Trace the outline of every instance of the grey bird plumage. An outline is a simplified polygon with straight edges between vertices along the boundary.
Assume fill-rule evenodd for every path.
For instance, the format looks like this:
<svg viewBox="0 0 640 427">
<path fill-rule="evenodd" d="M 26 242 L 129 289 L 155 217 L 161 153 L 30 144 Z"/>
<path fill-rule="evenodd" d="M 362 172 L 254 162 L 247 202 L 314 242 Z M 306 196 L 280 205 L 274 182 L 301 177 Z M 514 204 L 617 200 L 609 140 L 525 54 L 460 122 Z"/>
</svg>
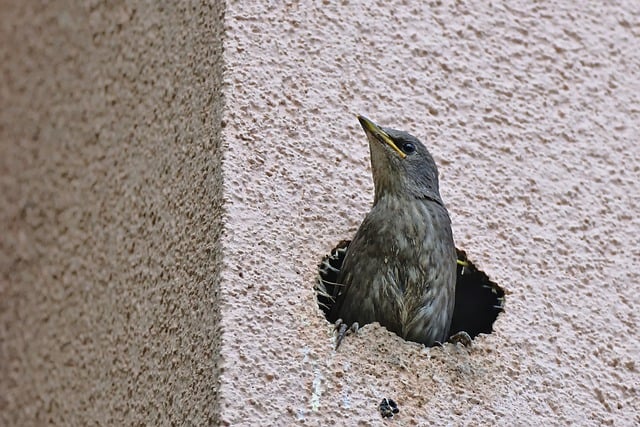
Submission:
<svg viewBox="0 0 640 427">
<path fill-rule="evenodd" d="M 376 321 L 404 339 L 429 345 L 447 340 L 455 302 L 456 256 L 449 215 L 439 193 L 438 171 L 432 156 L 417 138 L 405 132 L 379 126 L 362 116 L 357 116 L 369 140 L 375 193 L 373 206 L 365 218 L 348 248 L 337 282 L 334 304 L 329 316 L 350 325 L 356 322 L 361 326 Z"/>
</svg>

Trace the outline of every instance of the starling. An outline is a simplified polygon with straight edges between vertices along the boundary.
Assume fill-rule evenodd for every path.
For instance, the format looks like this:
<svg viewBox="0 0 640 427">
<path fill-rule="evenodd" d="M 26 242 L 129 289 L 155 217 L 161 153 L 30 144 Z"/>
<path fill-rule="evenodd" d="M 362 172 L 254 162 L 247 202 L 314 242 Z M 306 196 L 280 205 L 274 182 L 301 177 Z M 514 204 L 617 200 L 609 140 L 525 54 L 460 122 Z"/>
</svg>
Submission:
<svg viewBox="0 0 640 427">
<path fill-rule="evenodd" d="M 347 325 L 357 326 L 377 322 L 405 339 L 430 346 L 437 342 L 444 342 L 448 337 L 455 301 L 456 269 L 456 254 L 448 212 L 439 193 L 438 171 L 432 156 L 417 138 L 406 132 L 379 126 L 363 116 L 357 117 L 369 140 L 375 194 L 373 206 L 363 221 L 347 250 L 334 290 L 334 303 L 328 316 L 343 326 L 338 336 L 337 347 L 346 332 Z"/>
</svg>

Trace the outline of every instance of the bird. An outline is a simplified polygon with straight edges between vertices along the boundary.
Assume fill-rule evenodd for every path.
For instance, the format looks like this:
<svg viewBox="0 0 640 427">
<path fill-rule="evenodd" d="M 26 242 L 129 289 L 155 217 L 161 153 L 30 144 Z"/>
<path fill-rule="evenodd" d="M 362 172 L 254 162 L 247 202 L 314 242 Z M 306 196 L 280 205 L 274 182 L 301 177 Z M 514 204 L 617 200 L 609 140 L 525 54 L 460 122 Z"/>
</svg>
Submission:
<svg viewBox="0 0 640 427">
<path fill-rule="evenodd" d="M 438 169 L 432 156 L 419 139 L 407 132 L 380 126 L 362 115 L 357 115 L 358 120 L 365 133 L 369 143 L 374 190 L 373 204 L 348 247 L 333 290 L 333 302 L 328 318 L 333 320 L 339 329 L 336 350 L 348 331 L 370 323 L 377 322 L 404 339 L 430 346 L 447 341 L 455 300 L 457 258 L 449 213 L 440 195 Z"/>
</svg>

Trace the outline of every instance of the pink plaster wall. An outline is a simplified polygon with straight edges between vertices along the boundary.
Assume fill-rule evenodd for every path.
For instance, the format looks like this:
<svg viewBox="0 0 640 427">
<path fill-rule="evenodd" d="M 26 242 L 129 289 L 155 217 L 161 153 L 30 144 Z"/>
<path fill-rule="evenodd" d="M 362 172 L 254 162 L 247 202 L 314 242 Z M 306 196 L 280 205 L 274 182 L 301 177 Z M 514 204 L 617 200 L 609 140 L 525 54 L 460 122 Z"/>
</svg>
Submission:
<svg viewBox="0 0 640 427">
<path fill-rule="evenodd" d="M 438 2 L 193 2 L 174 5 L 90 2 L 78 7 L 61 1 L 43 5 L 14 1 L 0 4 L 0 221 L 0 425 L 85 424 L 372 425 L 384 424 L 376 408 L 383 397 L 393 398 L 401 408 L 394 425 L 640 425 L 640 350 L 638 325 L 640 241 L 640 3 L 601 2 Z M 457 246 L 507 292 L 507 306 L 491 335 L 477 338 L 472 349 L 450 346 L 426 349 L 369 324 L 335 351 L 333 331 L 317 307 L 313 287 L 317 263 L 338 241 L 352 236 L 373 199 L 367 143 L 354 115 L 358 113 L 417 135 L 428 145 L 440 167 L 442 193 L 451 213 Z"/>
<path fill-rule="evenodd" d="M 231 1 L 226 16 L 227 104 L 223 134 L 228 147 L 224 172 L 228 213 L 223 280 L 225 300 L 222 390 L 225 422 L 232 425 L 250 419 L 286 424 L 299 420 L 311 425 L 344 424 L 383 424 L 376 407 L 383 397 L 391 397 L 400 405 L 399 424 L 510 425 L 632 425 L 640 423 L 638 325 L 640 238 L 640 3 L 567 2 L 534 4 L 524 0 L 501 7 L 500 2 L 347 2 L 289 2 L 279 6 Z M 317 261 L 340 240 L 352 236 L 373 200 L 367 143 L 354 114 L 362 113 L 383 124 L 414 132 L 426 142 L 440 165 L 442 193 L 451 211 L 456 242 L 479 267 L 508 292 L 506 312 L 497 320 L 495 334 L 477 339 L 472 350 L 448 347 L 426 350 L 370 325 L 334 352 L 332 330 L 315 307 L 312 287 Z"/>
</svg>

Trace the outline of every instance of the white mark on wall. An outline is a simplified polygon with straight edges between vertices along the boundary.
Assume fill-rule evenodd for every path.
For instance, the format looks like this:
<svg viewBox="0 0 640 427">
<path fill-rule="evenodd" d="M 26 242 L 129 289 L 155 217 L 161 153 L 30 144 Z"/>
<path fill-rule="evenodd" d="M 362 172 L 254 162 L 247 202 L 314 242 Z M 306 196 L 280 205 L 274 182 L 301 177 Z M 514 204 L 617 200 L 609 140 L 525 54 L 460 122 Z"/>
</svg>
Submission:
<svg viewBox="0 0 640 427">
<path fill-rule="evenodd" d="M 320 406 L 320 402 L 322 391 L 322 386 L 321 388 L 323 376 L 320 369 L 316 367 L 314 370 L 314 377 L 312 385 L 313 390 L 311 397 L 311 407 L 313 411 L 317 411 Z"/>
</svg>

